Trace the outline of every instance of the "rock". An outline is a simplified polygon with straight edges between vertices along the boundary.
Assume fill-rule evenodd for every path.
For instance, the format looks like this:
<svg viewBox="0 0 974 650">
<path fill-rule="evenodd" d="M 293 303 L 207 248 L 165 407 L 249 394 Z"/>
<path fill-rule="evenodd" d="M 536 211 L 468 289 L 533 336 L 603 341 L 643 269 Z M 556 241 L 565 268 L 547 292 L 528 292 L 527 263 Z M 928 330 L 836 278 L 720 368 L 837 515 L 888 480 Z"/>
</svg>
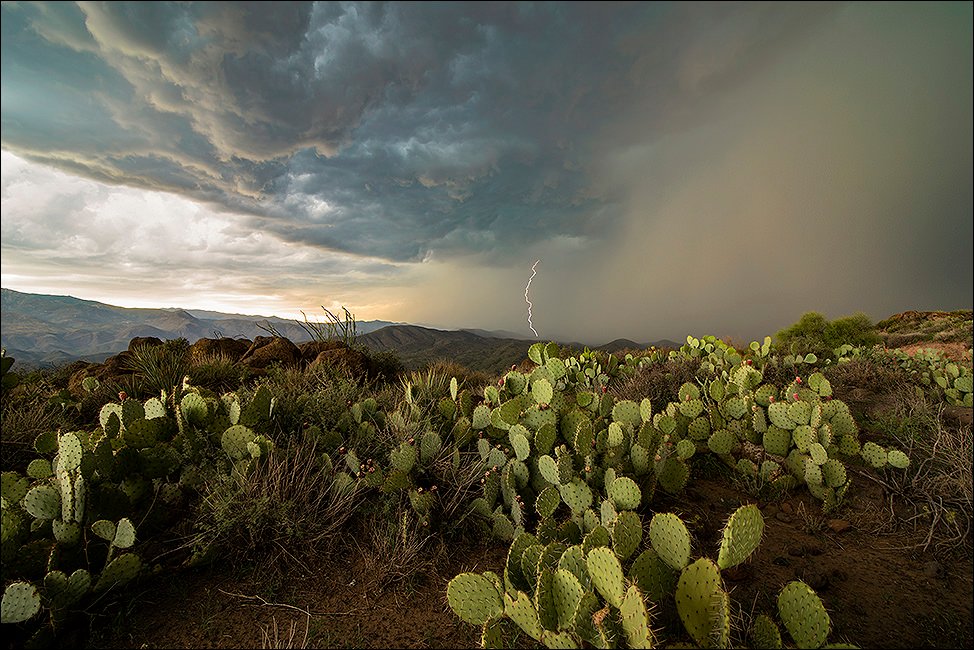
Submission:
<svg viewBox="0 0 974 650">
<path fill-rule="evenodd" d="M 793 522 L 793 517 L 785 512 L 778 512 L 775 516 L 776 520 L 786 524 L 789 524 Z"/>
<path fill-rule="evenodd" d="M 793 514 L 794 508 L 790 502 L 785 501 L 780 504 L 780 511 L 786 514 Z"/>
<path fill-rule="evenodd" d="M 281 337 L 256 337 L 253 343 L 241 358 L 240 363 L 250 368 L 265 369 L 274 363 L 284 366 L 296 365 L 302 359 L 299 349 L 288 339 Z"/>
<path fill-rule="evenodd" d="M 223 337 L 221 338 L 201 338 L 191 345 L 189 349 L 190 358 L 193 364 L 201 364 L 214 357 L 225 356 L 236 364 L 250 348 L 252 344 L 251 340 Z"/>
<path fill-rule="evenodd" d="M 309 341 L 298 344 L 298 347 L 303 361 L 307 366 L 314 362 L 319 355 L 323 352 L 348 347 L 339 340 L 329 340 L 327 341 Z"/>
<path fill-rule="evenodd" d="M 146 347 L 155 347 L 163 344 L 162 340 L 156 337 L 135 337 L 130 340 L 128 347 L 128 352 L 133 352 L 136 348 L 145 346 Z"/>
<path fill-rule="evenodd" d="M 368 357 L 362 352 L 352 349 L 343 347 L 323 351 L 319 353 L 312 363 L 310 367 L 326 366 L 348 371 L 354 378 L 364 378 L 370 374 L 370 362 Z"/>
</svg>

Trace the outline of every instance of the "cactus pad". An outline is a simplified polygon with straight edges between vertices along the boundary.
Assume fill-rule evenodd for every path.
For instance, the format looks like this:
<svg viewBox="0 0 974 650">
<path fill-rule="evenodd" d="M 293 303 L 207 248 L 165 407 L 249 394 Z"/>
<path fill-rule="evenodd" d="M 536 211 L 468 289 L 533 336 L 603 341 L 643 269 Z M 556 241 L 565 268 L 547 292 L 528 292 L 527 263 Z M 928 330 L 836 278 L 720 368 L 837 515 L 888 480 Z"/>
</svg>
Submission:
<svg viewBox="0 0 974 650">
<path fill-rule="evenodd" d="M 724 528 L 717 563 L 718 567 L 722 570 L 732 567 L 744 561 L 759 545 L 764 529 L 764 520 L 757 505 L 751 504 L 741 507 L 733 513 Z"/>
<path fill-rule="evenodd" d="M 819 597 L 808 585 L 801 581 L 793 581 L 783 588 L 777 599 L 780 617 L 789 633 L 799 648 L 819 648 L 826 642 L 830 626 L 830 619 Z"/>
<path fill-rule="evenodd" d="M 568 570 L 559 568 L 551 574 L 552 599 L 554 608 L 557 615 L 557 629 L 562 630 L 570 628 L 580 601 L 584 592 L 582 585 L 574 573 Z"/>
<path fill-rule="evenodd" d="M 886 451 L 883 447 L 872 442 L 866 442 L 862 447 L 860 453 L 864 460 L 877 469 L 884 467 L 886 465 L 888 456 Z"/>
<path fill-rule="evenodd" d="M 617 508 L 627 510 L 635 510 L 639 505 L 642 497 L 640 489 L 636 483 L 630 477 L 620 477 L 610 483 L 607 491 L 609 496 Z"/>
<path fill-rule="evenodd" d="M 84 569 L 78 569 L 72 573 L 70 577 L 61 571 L 54 571 L 47 574 L 44 579 L 44 590 L 51 607 L 59 609 L 70 606 L 79 600 L 87 593 L 91 586 L 91 578 L 89 572 Z"/>
<path fill-rule="evenodd" d="M 778 650 L 783 647 L 782 641 L 779 629 L 772 619 L 763 613 L 755 617 L 751 633 L 751 637 L 754 642 L 754 647 L 759 648 L 765 648 L 771 650 Z"/>
<path fill-rule="evenodd" d="M 708 446 L 713 453 L 720 455 L 725 455 L 729 454 L 737 443 L 737 437 L 727 429 L 719 429 L 711 435 L 708 441 Z"/>
<path fill-rule="evenodd" d="M 645 550 L 636 558 L 629 570 L 629 579 L 639 586 L 640 590 L 651 600 L 655 602 L 660 602 L 670 597 L 674 590 L 679 574 L 666 564 L 653 549 L 649 548 Z"/>
<path fill-rule="evenodd" d="M 59 490 L 52 485 L 48 484 L 41 484 L 30 489 L 23 498 L 23 505 L 27 512 L 36 519 L 48 520 L 49 519 L 54 519 L 60 515 L 62 510 L 61 503 L 61 496 Z"/>
<path fill-rule="evenodd" d="M 675 494 L 684 488 L 689 477 L 689 469 L 684 461 L 677 458 L 670 457 L 665 459 L 656 466 L 656 472 L 659 484 L 665 491 Z"/>
<path fill-rule="evenodd" d="M 899 450 L 890 450 L 887 455 L 887 461 L 891 467 L 899 469 L 904 469 L 908 467 L 910 463 L 910 459 L 906 454 Z"/>
<path fill-rule="evenodd" d="M 624 576 L 622 567 L 617 556 L 611 549 L 604 547 L 592 548 L 585 559 L 588 572 L 593 584 L 599 593 L 611 604 L 616 607 L 620 607 L 624 596 Z"/>
<path fill-rule="evenodd" d="M 634 512 L 627 510 L 619 513 L 611 529 L 612 543 L 613 548 L 619 557 L 624 560 L 630 557 L 637 549 L 642 539 L 642 527 L 640 517 Z"/>
<path fill-rule="evenodd" d="M 461 573 L 449 581 L 447 588 L 447 599 L 454 612 L 463 620 L 471 624 L 480 625 L 504 613 L 504 603 L 501 595 L 492 581 L 482 575 L 474 573 Z"/>
<path fill-rule="evenodd" d="M 771 425 L 763 435 L 763 445 L 768 453 L 778 456 L 787 456 L 792 440 L 791 431 L 780 427 L 776 425 Z"/>
<path fill-rule="evenodd" d="M 721 591 L 719 571 L 717 565 L 707 558 L 701 558 L 683 569 L 677 584 L 676 593 L 677 610 L 686 630 L 698 645 L 707 646 L 715 626 L 715 614 L 718 592 Z"/>
<path fill-rule="evenodd" d="M 25 582 L 14 582 L 6 587 L 0 602 L 0 623 L 19 623 L 30 619 L 40 611 L 41 599 L 36 587 L 32 584 Z"/>
<path fill-rule="evenodd" d="M 527 634 L 532 638 L 536 640 L 540 640 L 543 630 L 540 624 L 537 612 L 531 598 L 526 593 L 518 591 L 513 599 L 510 593 L 504 593 L 504 612 L 510 618 Z"/>
<path fill-rule="evenodd" d="M 669 566 L 678 571 L 682 570 L 689 560 L 691 545 L 689 532 L 683 522 L 677 515 L 670 513 L 658 513 L 651 519 L 649 531 L 650 540 L 654 549 L 661 559 Z"/>
<path fill-rule="evenodd" d="M 593 496 L 591 490 L 587 484 L 579 478 L 575 478 L 571 482 L 559 486 L 559 490 L 563 501 L 568 505 L 572 512 L 577 514 L 583 512 L 592 505 Z"/>
<path fill-rule="evenodd" d="M 621 623 L 630 648 L 653 648 L 655 643 L 650 624 L 650 616 L 638 587 L 634 585 L 629 587 L 624 597 L 620 610 Z"/>
</svg>

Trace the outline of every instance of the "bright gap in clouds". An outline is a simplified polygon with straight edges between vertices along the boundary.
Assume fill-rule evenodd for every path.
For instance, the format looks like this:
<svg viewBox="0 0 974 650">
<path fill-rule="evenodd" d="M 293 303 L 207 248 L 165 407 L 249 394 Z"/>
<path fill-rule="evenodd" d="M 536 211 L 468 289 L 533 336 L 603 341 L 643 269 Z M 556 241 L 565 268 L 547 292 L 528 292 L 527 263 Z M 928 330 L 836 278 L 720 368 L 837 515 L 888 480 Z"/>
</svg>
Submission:
<svg viewBox="0 0 974 650">
<path fill-rule="evenodd" d="M 395 272 L 396 265 L 284 241 L 273 235 L 248 227 L 249 217 L 218 210 L 174 194 L 105 184 L 73 176 L 2 151 L 2 283 L 5 288 L 24 292 L 71 296 L 126 307 L 206 309 L 234 313 L 302 319 L 302 310 L 312 319 L 324 316 L 320 306 L 335 310 L 347 305 L 360 319 L 382 318 L 391 307 L 385 297 L 360 286 Z"/>
</svg>

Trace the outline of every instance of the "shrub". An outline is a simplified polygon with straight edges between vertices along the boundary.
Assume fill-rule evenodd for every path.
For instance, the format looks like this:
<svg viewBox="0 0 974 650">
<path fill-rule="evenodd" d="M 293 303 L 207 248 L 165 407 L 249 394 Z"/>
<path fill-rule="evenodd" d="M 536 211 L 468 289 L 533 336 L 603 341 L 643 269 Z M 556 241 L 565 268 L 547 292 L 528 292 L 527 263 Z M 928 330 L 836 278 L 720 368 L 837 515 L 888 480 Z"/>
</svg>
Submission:
<svg viewBox="0 0 974 650">
<path fill-rule="evenodd" d="M 802 353 L 813 353 L 820 358 L 834 358 L 834 349 L 843 344 L 850 344 L 856 346 L 869 347 L 882 342 L 875 326 L 867 315 L 861 312 L 853 315 L 829 321 L 819 312 L 805 312 L 799 321 L 788 327 L 778 331 L 774 338 L 776 342 L 785 352 Z"/>
</svg>

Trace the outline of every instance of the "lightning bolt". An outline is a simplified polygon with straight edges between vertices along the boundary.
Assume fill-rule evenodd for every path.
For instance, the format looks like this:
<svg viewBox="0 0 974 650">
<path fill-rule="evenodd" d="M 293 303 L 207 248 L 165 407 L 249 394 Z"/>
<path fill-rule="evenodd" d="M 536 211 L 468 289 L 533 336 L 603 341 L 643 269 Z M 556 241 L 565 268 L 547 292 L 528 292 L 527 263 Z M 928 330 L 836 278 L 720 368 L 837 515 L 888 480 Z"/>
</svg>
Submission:
<svg viewBox="0 0 974 650">
<path fill-rule="evenodd" d="M 537 338 L 539 337 L 538 333 L 533 326 L 532 321 L 532 309 L 533 305 L 528 296 L 531 283 L 536 274 L 536 267 L 540 262 L 539 258 L 532 267 L 532 274 L 527 282 L 524 293 L 525 300 L 528 306 L 528 311 L 527 318 L 529 327 Z"/>
</svg>

